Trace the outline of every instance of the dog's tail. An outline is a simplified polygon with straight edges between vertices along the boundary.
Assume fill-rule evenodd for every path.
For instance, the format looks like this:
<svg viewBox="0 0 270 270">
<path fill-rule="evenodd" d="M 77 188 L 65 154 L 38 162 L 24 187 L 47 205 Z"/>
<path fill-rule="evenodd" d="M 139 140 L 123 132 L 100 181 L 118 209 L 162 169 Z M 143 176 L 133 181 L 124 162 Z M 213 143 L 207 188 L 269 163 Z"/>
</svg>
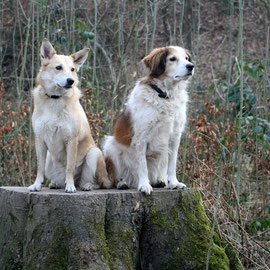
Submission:
<svg viewBox="0 0 270 270">
<path fill-rule="evenodd" d="M 83 171 L 81 179 L 81 185 L 90 181 L 90 182 L 94 187 L 94 189 L 99 188 L 111 188 L 113 185 L 111 181 L 109 180 L 105 162 L 101 151 L 98 147 L 95 147 L 91 148 L 86 157 L 86 163 L 87 163 Z"/>
<path fill-rule="evenodd" d="M 96 181 L 97 184 L 102 188 L 112 188 L 113 184 L 112 183 L 109 179 L 108 174 L 106 168 L 106 166 L 102 152 L 99 148 L 95 147 L 90 150 L 90 154 L 88 159 L 89 167 L 92 168 L 92 172 L 94 173 L 94 177 Z"/>
<path fill-rule="evenodd" d="M 100 187 L 108 189 L 113 187 L 113 183 L 108 176 L 107 169 L 106 170 L 107 165 L 106 165 L 101 151 L 100 150 L 100 154 L 97 159 L 96 179 L 97 183 L 101 186 Z"/>
<path fill-rule="evenodd" d="M 105 157 L 106 168 L 108 173 L 108 176 L 110 181 L 113 185 L 113 187 L 117 187 L 119 180 L 117 177 L 117 150 L 114 146 L 114 143 L 115 141 L 113 136 L 105 136 L 105 138 L 102 145 L 104 157 Z"/>
<path fill-rule="evenodd" d="M 108 174 L 109 179 L 113 186 L 114 187 L 116 187 L 118 182 L 116 171 L 116 170 L 115 166 L 111 157 L 107 156 L 106 158 L 105 156 L 105 161 L 106 167 Z"/>
</svg>

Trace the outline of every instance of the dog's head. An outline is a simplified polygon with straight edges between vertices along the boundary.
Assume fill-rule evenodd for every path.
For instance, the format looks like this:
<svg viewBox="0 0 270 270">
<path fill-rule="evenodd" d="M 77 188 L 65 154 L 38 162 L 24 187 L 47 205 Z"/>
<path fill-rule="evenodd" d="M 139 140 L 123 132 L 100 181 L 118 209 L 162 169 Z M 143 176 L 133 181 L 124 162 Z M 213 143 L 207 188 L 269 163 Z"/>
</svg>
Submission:
<svg viewBox="0 0 270 270">
<path fill-rule="evenodd" d="M 71 88 L 78 85 L 78 80 L 77 73 L 79 69 L 83 64 L 87 58 L 89 50 L 88 48 L 83 49 L 69 56 L 63 55 L 58 55 L 48 39 L 44 38 L 42 42 L 40 50 L 41 64 L 41 68 L 37 78 L 39 84 L 41 84 L 44 88 L 52 91 L 57 89 L 61 91 L 66 91 Z"/>
<path fill-rule="evenodd" d="M 191 62 L 191 56 L 189 52 L 185 49 L 181 47 L 175 46 L 171 46 L 165 47 L 155 49 L 147 56 L 142 60 L 146 66 L 150 71 L 150 76 L 156 78 L 163 77 L 167 77 L 175 81 L 186 80 L 193 75 L 194 71 L 194 66 Z"/>
</svg>

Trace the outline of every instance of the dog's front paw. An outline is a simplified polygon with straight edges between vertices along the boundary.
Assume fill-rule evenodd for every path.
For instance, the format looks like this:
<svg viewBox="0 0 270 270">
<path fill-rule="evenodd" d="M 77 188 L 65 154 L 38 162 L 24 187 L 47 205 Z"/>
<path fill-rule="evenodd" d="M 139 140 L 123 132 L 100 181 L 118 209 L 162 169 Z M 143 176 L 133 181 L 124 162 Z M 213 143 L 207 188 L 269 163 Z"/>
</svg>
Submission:
<svg viewBox="0 0 270 270">
<path fill-rule="evenodd" d="M 149 184 L 144 184 L 138 187 L 138 189 L 139 191 L 148 195 L 150 195 L 153 190 L 152 186 Z"/>
<path fill-rule="evenodd" d="M 80 185 L 81 190 L 86 191 L 90 191 L 94 189 L 95 189 L 94 185 L 91 184 L 91 183 L 87 183 L 85 184 L 81 186 Z M 76 189 L 75 190 L 76 192 Z"/>
<path fill-rule="evenodd" d="M 64 185 L 60 185 L 55 182 L 51 182 L 49 185 L 49 188 L 52 189 L 60 189 L 66 187 Z"/>
<path fill-rule="evenodd" d="M 183 183 L 177 181 L 179 180 L 169 181 L 168 179 L 168 183 L 165 188 L 172 189 L 185 189 L 186 187 L 187 186 Z"/>
<path fill-rule="evenodd" d="M 127 183 L 125 182 L 127 181 L 122 180 L 120 181 L 119 181 L 117 185 L 117 189 L 129 189 L 129 187 Z"/>
<path fill-rule="evenodd" d="M 33 192 L 36 191 L 41 191 L 42 187 L 42 184 L 38 183 L 34 183 L 34 184 L 28 187 L 29 191 Z"/>
<path fill-rule="evenodd" d="M 76 189 L 74 185 L 70 184 L 66 184 L 65 191 L 65 192 L 70 193 L 75 193 L 76 191 Z"/>
<path fill-rule="evenodd" d="M 162 188 L 166 186 L 166 182 L 163 180 L 159 180 L 159 179 L 153 184 L 152 182 L 152 186 L 156 188 Z"/>
</svg>

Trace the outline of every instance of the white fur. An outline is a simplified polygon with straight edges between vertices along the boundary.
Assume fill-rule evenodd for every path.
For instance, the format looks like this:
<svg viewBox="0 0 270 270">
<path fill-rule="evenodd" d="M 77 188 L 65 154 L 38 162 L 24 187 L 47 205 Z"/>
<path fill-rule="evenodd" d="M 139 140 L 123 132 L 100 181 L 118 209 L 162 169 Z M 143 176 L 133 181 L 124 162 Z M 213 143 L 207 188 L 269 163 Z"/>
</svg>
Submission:
<svg viewBox="0 0 270 270">
<path fill-rule="evenodd" d="M 153 186 L 159 182 L 164 183 L 168 189 L 183 188 L 186 186 L 177 180 L 176 172 L 177 156 L 181 135 L 184 130 L 187 116 L 186 117 L 188 99 L 187 88 L 189 81 L 187 74 L 186 64 L 191 63 L 186 60 L 187 56 L 184 49 L 177 47 L 169 47 L 174 49 L 174 55 L 180 60 L 176 63 L 170 63 L 166 65 L 166 74 L 160 78 L 155 78 L 151 80 L 161 89 L 168 94 L 169 99 L 164 99 L 159 97 L 156 91 L 140 81 L 138 82 L 130 95 L 125 108 L 130 112 L 134 134 L 130 145 L 126 146 L 117 142 L 114 136 L 108 136 L 105 140 L 103 148 L 105 157 L 109 157 L 112 159 L 116 169 L 117 179 L 119 180 L 118 187 L 125 186 L 135 188 L 144 193 L 150 194 Z"/>
</svg>

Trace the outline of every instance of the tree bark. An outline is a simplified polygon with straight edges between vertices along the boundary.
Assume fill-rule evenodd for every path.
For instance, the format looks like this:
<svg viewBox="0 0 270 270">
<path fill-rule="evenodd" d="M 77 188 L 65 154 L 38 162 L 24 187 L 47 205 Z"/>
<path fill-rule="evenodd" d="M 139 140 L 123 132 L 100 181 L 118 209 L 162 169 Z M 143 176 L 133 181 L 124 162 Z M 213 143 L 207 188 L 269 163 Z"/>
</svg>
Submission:
<svg viewBox="0 0 270 270">
<path fill-rule="evenodd" d="M 200 193 L 197 189 L 177 190 L 155 189 L 151 196 L 146 196 L 134 190 L 99 190 L 88 192 L 79 191 L 74 194 L 69 194 L 61 190 L 50 190 L 44 187 L 41 192 L 29 193 L 26 188 L 16 187 L 1 187 L 0 192 L 0 269 L 93 269 L 97 270 L 114 269 L 204 269 L 209 246 L 211 231 L 210 223 L 204 211 Z M 220 240 L 216 233 L 213 241 L 209 261 L 209 269 L 230 269 L 230 260 L 226 254 L 226 250 L 222 246 Z"/>
</svg>

